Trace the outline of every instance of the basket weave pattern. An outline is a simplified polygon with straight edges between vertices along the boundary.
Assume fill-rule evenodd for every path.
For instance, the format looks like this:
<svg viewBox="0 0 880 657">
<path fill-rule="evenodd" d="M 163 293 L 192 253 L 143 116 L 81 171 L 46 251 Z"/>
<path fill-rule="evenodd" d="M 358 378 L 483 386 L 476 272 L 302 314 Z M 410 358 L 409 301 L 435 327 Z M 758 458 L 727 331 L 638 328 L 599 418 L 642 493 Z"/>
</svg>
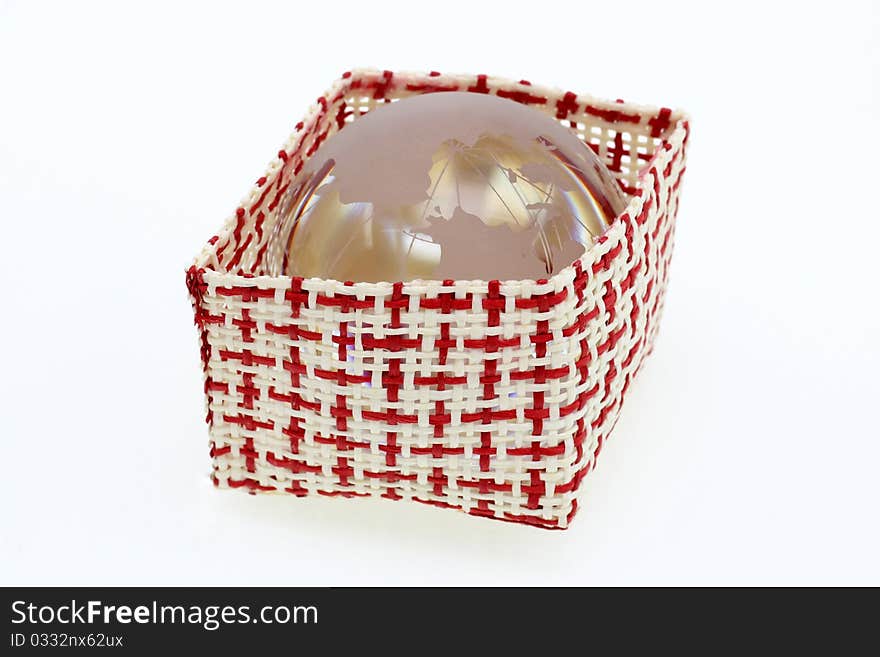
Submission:
<svg viewBox="0 0 880 657">
<path fill-rule="evenodd" d="M 463 510 L 471 514 L 553 528 L 566 528 L 577 510 L 576 494 L 613 428 L 627 390 L 653 342 L 662 309 L 688 131 L 686 116 L 666 109 L 612 102 L 490 77 L 360 71 L 346 74 L 322 96 L 218 236 L 213 237 L 186 274 L 201 343 L 215 485 L 253 491 L 352 497 L 373 495 Z M 408 95 L 449 90 L 489 93 L 524 103 L 555 116 L 595 149 L 631 198 L 626 210 L 578 261 L 546 281 L 422 281 L 371 284 L 266 276 L 261 268 L 277 205 L 288 184 L 324 140 L 376 106 Z"/>
</svg>

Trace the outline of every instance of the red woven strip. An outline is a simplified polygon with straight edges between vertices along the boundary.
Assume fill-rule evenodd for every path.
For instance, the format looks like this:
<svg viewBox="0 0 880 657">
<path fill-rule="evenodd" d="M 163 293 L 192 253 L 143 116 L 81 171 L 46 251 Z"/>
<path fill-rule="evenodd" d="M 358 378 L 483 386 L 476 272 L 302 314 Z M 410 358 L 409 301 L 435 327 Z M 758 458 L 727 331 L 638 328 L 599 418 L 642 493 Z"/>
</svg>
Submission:
<svg viewBox="0 0 880 657">
<path fill-rule="evenodd" d="M 566 118 L 571 113 L 577 113 L 579 105 L 576 102 L 576 95 L 572 92 L 566 92 L 562 99 L 558 100 L 556 104 L 557 111 L 556 114 L 556 118 L 562 120 Z"/>
<path fill-rule="evenodd" d="M 459 86 L 455 84 L 447 84 L 421 83 L 409 83 L 405 85 L 406 91 L 411 91 L 423 93 L 446 92 L 459 91 Z"/>
<path fill-rule="evenodd" d="M 217 319 L 208 314 L 204 306 L 204 297 L 207 290 L 207 285 L 204 280 L 205 270 L 191 266 L 187 271 L 186 279 L 188 291 L 191 297 L 194 316 L 194 322 L 199 332 L 200 356 L 205 381 L 204 386 L 207 402 L 206 424 L 213 427 L 213 414 L 212 409 L 213 397 L 211 393 L 215 385 L 210 375 L 208 366 L 212 352 L 212 348 L 208 338 L 207 323 L 212 322 Z"/>
<path fill-rule="evenodd" d="M 534 95 L 524 91 L 499 89 L 495 94 L 499 97 L 509 99 L 522 104 L 531 105 L 541 105 L 546 104 L 547 100 L 546 97 Z"/>
<path fill-rule="evenodd" d="M 260 421 L 249 415 L 240 413 L 236 416 L 225 414 L 222 416 L 224 421 L 233 424 L 239 425 L 249 431 L 254 431 L 257 429 L 274 429 L 274 424 L 271 420 L 265 421 Z"/>
<path fill-rule="evenodd" d="M 670 125 L 671 110 L 667 108 L 661 108 L 657 115 L 648 120 L 648 124 L 652 127 L 651 136 L 655 138 L 659 138 Z"/>
<path fill-rule="evenodd" d="M 475 85 L 468 87 L 467 91 L 475 93 L 482 93 L 486 94 L 491 93 L 487 83 L 487 75 L 481 74 L 477 76 L 477 80 Z"/>
<path fill-rule="evenodd" d="M 322 471 L 322 466 L 318 465 L 310 465 L 305 461 L 282 456 L 279 457 L 271 452 L 266 452 L 266 461 L 271 465 L 276 467 L 285 469 L 296 475 L 305 473 L 320 474 Z"/>
<path fill-rule="evenodd" d="M 276 490 L 274 487 L 261 485 L 258 481 L 249 478 L 242 480 L 227 479 L 226 484 L 231 488 L 236 488 L 245 487 L 252 491 L 271 491 Z M 215 486 L 219 483 L 215 476 L 214 480 Z"/>
<path fill-rule="evenodd" d="M 456 485 L 462 488 L 473 488 L 482 494 L 488 494 L 494 492 L 512 492 L 513 488 L 512 483 L 499 483 L 492 479 L 481 478 L 475 481 L 466 480 L 461 478 L 456 478 Z"/>
<path fill-rule="evenodd" d="M 624 123 L 639 124 L 641 120 L 641 116 L 636 113 L 627 113 L 614 109 L 610 110 L 589 105 L 585 105 L 583 113 L 600 118 L 609 123 Z"/>
<path fill-rule="evenodd" d="M 399 415 L 393 405 L 398 402 L 398 391 L 403 382 L 400 367 L 400 358 L 391 356 L 387 359 L 388 365 L 388 371 L 382 375 L 382 385 L 386 392 L 387 410 L 384 418 L 377 417 L 372 419 L 387 421 L 390 426 L 395 426 L 400 422 L 408 422 L 412 416 Z M 408 305 L 409 297 L 403 294 L 403 284 L 400 282 L 393 284 L 392 295 L 385 303 L 385 307 L 390 309 L 391 317 L 389 327 L 392 331 L 401 328 L 401 310 Z M 387 431 L 386 436 L 386 441 L 384 445 L 379 445 L 379 450 L 385 453 L 385 463 L 387 467 L 392 468 L 397 466 L 397 456 L 403 451 L 397 444 L 397 431 Z M 397 499 L 401 496 L 396 492 L 393 482 L 389 482 L 385 495 L 391 499 Z M 388 351 L 393 354 L 401 350 L 398 345 L 389 345 Z M 371 412 L 362 410 L 362 414 Z"/>
</svg>

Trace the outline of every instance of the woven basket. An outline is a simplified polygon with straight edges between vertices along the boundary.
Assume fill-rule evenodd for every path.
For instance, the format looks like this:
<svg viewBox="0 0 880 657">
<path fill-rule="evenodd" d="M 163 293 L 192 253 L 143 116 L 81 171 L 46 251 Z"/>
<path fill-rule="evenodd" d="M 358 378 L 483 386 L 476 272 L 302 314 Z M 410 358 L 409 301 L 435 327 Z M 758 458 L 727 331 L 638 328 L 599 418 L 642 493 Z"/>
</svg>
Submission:
<svg viewBox="0 0 880 657">
<path fill-rule="evenodd" d="M 673 110 L 614 102 L 486 76 L 355 71 L 344 74 L 316 104 L 219 234 L 211 239 L 186 274 L 200 336 L 214 485 L 260 492 L 351 497 L 374 495 L 461 510 L 469 514 L 557 529 L 566 528 L 577 511 L 576 493 L 615 424 L 628 388 L 653 342 L 662 310 L 688 132 L 686 116 Z M 548 280 L 357 283 L 263 275 L 263 260 L 278 203 L 288 183 L 326 138 L 382 103 L 415 94 L 453 90 L 492 94 L 534 107 L 559 119 L 597 152 L 630 198 L 627 209 L 580 259 Z"/>
</svg>

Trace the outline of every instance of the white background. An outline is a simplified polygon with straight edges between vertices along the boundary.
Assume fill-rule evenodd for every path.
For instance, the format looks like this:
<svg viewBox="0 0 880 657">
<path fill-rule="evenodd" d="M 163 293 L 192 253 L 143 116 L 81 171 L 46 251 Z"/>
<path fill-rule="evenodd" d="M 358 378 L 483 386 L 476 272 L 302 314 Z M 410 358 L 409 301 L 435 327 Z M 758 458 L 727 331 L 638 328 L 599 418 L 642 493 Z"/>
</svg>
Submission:
<svg viewBox="0 0 880 657">
<path fill-rule="evenodd" d="M 192 5 L 187 3 L 0 3 L 0 474 L 0 584 L 287 584 L 880 584 L 880 422 L 878 418 L 880 213 L 877 206 L 878 16 L 869 2 L 735 4 L 656 2 L 338 2 Z M 313 100 L 345 69 L 357 67 L 492 73 L 609 97 L 684 108 L 691 113 L 693 132 L 665 316 L 656 349 L 629 395 L 620 422 L 582 490 L 582 509 L 568 532 L 549 532 L 406 504 L 251 496 L 212 489 L 197 340 L 183 274 L 191 259 L 237 205 Z"/>
</svg>

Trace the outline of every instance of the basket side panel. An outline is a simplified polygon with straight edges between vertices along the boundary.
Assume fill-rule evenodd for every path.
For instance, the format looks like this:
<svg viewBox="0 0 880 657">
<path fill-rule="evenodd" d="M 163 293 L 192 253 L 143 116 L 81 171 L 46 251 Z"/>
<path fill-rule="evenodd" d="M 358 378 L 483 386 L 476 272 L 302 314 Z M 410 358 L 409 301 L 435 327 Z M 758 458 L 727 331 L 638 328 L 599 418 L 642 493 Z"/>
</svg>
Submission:
<svg viewBox="0 0 880 657">
<path fill-rule="evenodd" d="M 591 429 L 602 412 L 598 402 L 606 396 L 608 358 L 595 348 L 610 339 L 601 296 L 616 268 L 604 266 L 620 251 L 620 239 L 607 241 L 596 253 L 598 265 L 572 267 L 568 274 L 523 290 L 492 282 L 482 288 L 463 283 L 378 286 L 373 293 L 349 291 L 313 279 L 281 285 L 274 279 L 240 279 L 231 285 L 228 278 L 207 271 L 203 318 L 210 354 L 206 369 L 210 380 L 214 477 L 216 485 L 263 491 L 346 496 L 375 495 L 461 509 L 469 513 L 551 527 L 565 527 L 575 508 L 575 491 L 598 446 Z"/>
<path fill-rule="evenodd" d="M 605 336 L 587 341 L 584 345 L 605 381 L 603 393 L 597 401 L 598 412 L 590 425 L 596 449 L 591 459 L 584 459 L 579 470 L 581 478 L 590 469 L 617 422 L 627 391 L 651 349 L 658 329 L 667 284 L 680 185 L 685 168 L 685 155 L 688 131 L 687 121 L 682 120 L 676 131 L 652 160 L 643 180 L 644 185 L 637 200 L 604 238 L 616 242 L 604 258 L 593 264 L 603 283 L 600 294 Z"/>
</svg>

